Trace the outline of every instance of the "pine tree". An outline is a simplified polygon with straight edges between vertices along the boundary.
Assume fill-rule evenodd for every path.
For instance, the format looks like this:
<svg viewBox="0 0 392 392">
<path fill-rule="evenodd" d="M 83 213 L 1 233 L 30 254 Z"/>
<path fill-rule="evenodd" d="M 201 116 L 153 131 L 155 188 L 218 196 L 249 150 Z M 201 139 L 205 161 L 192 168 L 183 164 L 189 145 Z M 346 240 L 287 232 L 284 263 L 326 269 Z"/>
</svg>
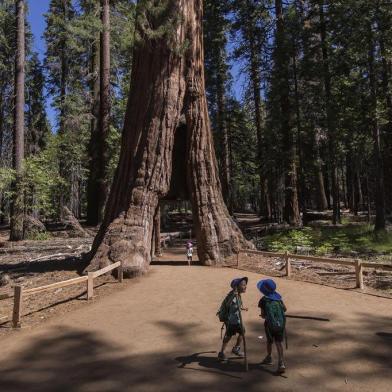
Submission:
<svg viewBox="0 0 392 392">
<path fill-rule="evenodd" d="M 216 136 L 216 147 L 220 169 L 220 174 L 224 199 L 229 210 L 232 211 L 232 200 L 230 183 L 231 181 L 229 139 L 227 123 L 229 114 L 226 106 L 228 83 L 229 85 L 229 68 L 226 50 L 229 22 L 227 18 L 227 14 L 229 9 L 227 2 L 223 1 L 218 2 L 209 0 L 204 2 L 205 7 L 203 29 L 204 33 L 205 51 L 206 85 L 209 108 Z"/>
<path fill-rule="evenodd" d="M 290 57 L 290 48 L 287 40 L 282 1 L 280 0 L 275 0 L 276 29 L 274 65 L 276 74 L 279 92 L 280 104 L 281 129 L 283 141 L 283 150 L 285 166 L 285 193 L 284 216 L 285 221 L 291 225 L 296 226 L 300 225 L 301 223 L 298 201 L 297 166 L 297 156 L 295 134 L 292 128 L 292 109 L 290 99 L 289 71 Z"/>
<path fill-rule="evenodd" d="M 15 241 L 22 240 L 24 235 L 23 223 L 24 221 L 24 200 L 22 186 L 24 151 L 24 125 L 25 83 L 25 5 L 24 0 L 17 0 L 15 4 L 16 6 L 16 37 L 15 41 L 16 45 L 15 76 L 15 106 L 13 144 L 13 167 L 15 171 L 15 180 L 13 186 L 13 197 L 11 207 L 10 241 Z"/>
<path fill-rule="evenodd" d="M 80 188 L 83 178 L 83 160 L 87 144 L 86 140 L 88 132 L 89 120 L 89 110 L 84 92 L 86 85 L 86 75 L 88 71 L 88 62 L 85 44 L 86 41 L 80 33 L 80 21 L 71 0 L 51 0 L 48 13 L 46 15 L 47 26 L 44 35 L 46 41 L 47 49 L 45 60 L 45 65 L 48 76 L 48 92 L 55 97 L 54 105 L 58 113 L 58 135 L 60 139 L 59 164 L 59 171 L 63 181 L 63 186 L 59 193 L 59 205 L 58 212 L 61 217 L 63 209 L 66 205 L 76 217 L 81 215 L 81 192 Z"/>
<path fill-rule="evenodd" d="M 44 87 L 45 81 L 43 67 L 38 57 L 38 53 L 33 53 L 27 62 L 26 79 L 27 100 L 26 101 L 27 108 L 26 117 L 26 126 L 27 132 L 26 139 L 27 155 L 39 153 L 45 147 L 50 129 L 45 110 L 45 102 Z"/>
<path fill-rule="evenodd" d="M 236 35 L 236 44 L 234 54 L 234 59 L 245 61 L 252 99 L 253 114 L 257 137 L 258 153 L 259 179 L 261 199 L 261 214 L 268 219 L 272 219 L 272 212 L 270 202 L 270 194 L 266 164 L 267 148 L 265 134 L 265 119 L 263 118 L 264 104 L 262 98 L 262 77 L 266 75 L 264 71 L 267 66 L 265 59 L 266 56 L 270 16 L 267 10 L 268 5 L 268 1 L 259 1 L 249 0 L 244 1 L 238 0 L 232 1 L 232 8 L 234 12 L 233 30 Z"/>
</svg>

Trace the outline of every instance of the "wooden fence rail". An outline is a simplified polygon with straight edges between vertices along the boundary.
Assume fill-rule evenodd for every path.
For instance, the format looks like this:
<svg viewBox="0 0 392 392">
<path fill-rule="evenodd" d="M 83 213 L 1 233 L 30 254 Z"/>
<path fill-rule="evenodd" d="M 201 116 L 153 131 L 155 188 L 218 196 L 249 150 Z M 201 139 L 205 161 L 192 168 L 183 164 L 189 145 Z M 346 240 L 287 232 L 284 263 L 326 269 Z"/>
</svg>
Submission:
<svg viewBox="0 0 392 392">
<path fill-rule="evenodd" d="M 123 266 L 122 262 L 117 262 L 115 263 L 96 271 L 88 273 L 88 276 L 83 276 L 47 285 L 29 289 L 24 289 L 23 286 L 19 285 L 14 286 L 14 294 L 5 294 L 1 299 L 10 298 L 14 298 L 13 314 L 12 319 L 12 324 L 13 328 L 21 328 L 21 319 L 23 304 L 23 298 L 32 295 L 57 288 L 60 288 L 85 282 L 87 282 L 87 300 L 93 299 L 94 279 L 117 268 L 118 268 L 118 280 L 121 284 L 123 280 Z"/>
<path fill-rule="evenodd" d="M 285 276 L 291 278 L 291 260 L 289 259 L 305 260 L 323 263 L 335 264 L 340 265 L 351 266 L 355 267 L 356 283 L 356 288 L 362 289 L 364 288 L 363 273 L 363 268 L 377 268 L 388 271 L 392 271 L 392 265 L 388 264 L 381 264 L 375 263 L 363 262 L 357 259 L 353 260 L 347 259 L 341 259 L 327 258 L 295 254 L 291 254 L 287 252 L 283 253 L 272 252 L 252 250 L 240 249 L 237 255 L 237 267 L 239 267 L 239 254 L 242 253 L 255 254 L 259 254 L 268 257 L 280 257 L 284 258 L 285 262 Z"/>
</svg>

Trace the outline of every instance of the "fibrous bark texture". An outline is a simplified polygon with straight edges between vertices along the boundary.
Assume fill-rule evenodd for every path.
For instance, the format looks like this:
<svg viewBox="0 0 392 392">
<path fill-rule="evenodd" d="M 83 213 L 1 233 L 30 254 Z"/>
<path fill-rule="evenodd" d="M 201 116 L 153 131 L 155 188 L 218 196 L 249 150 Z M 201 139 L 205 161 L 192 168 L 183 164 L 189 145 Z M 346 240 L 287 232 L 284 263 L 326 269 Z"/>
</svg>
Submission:
<svg viewBox="0 0 392 392">
<path fill-rule="evenodd" d="M 140 2 L 138 8 L 137 34 L 140 38 L 134 52 L 131 82 L 132 89 L 129 98 L 123 133 L 120 159 L 106 208 L 104 220 L 93 244 L 89 269 L 97 268 L 116 261 L 124 261 L 124 271 L 129 275 L 136 275 L 145 272 L 151 260 L 151 250 L 154 219 L 159 199 L 169 193 L 175 132 L 185 132 L 187 141 L 182 164 L 187 166 L 186 177 L 182 180 L 187 183 L 193 209 L 194 227 L 198 244 L 198 255 L 201 262 L 207 265 L 216 265 L 222 262 L 223 258 L 247 243 L 229 214 L 222 198 L 204 88 L 204 75 L 202 29 L 202 0 L 162 0 L 161 12 L 154 12 L 152 2 Z M 186 127 L 180 125 L 180 117 L 185 114 Z M 162 4 L 167 8 L 162 11 Z"/>
</svg>

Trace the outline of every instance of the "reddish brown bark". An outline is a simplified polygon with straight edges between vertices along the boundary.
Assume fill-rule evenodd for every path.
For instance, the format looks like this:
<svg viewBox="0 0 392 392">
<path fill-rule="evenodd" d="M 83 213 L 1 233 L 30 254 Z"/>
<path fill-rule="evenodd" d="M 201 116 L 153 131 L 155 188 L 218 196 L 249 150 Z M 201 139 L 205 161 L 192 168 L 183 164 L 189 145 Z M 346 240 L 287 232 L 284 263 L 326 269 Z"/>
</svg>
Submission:
<svg viewBox="0 0 392 392">
<path fill-rule="evenodd" d="M 186 162 L 188 175 L 187 179 L 192 202 L 195 230 L 198 243 L 198 255 L 201 262 L 208 265 L 221 263 L 224 257 L 246 243 L 241 233 L 229 215 L 221 194 L 216 161 L 205 98 L 202 31 L 202 0 L 174 0 L 169 2 L 167 12 L 158 14 L 138 7 L 149 23 L 137 24 L 137 31 L 141 39 L 135 47 L 131 81 L 132 90 L 129 97 L 122 140 L 120 159 L 106 208 L 104 220 L 94 242 L 89 269 L 93 269 L 109 263 L 122 260 L 125 264 L 125 272 L 129 275 L 137 275 L 146 271 L 151 260 L 153 222 L 158 202 L 169 190 L 172 166 L 172 156 L 175 132 L 186 132 L 187 140 Z M 173 33 L 156 35 L 144 30 L 153 27 L 155 31 L 164 31 L 166 26 L 176 24 Z M 180 117 L 185 112 L 187 126 L 178 128 Z"/>
<path fill-rule="evenodd" d="M 154 252 L 155 256 L 159 256 L 158 257 L 162 255 L 161 248 L 161 239 L 160 241 L 161 233 L 161 219 L 160 206 L 158 205 L 155 215 L 154 220 Z"/>
<path fill-rule="evenodd" d="M 11 213 L 10 240 L 16 241 L 23 239 L 23 214 L 24 202 L 22 186 L 23 165 L 24 153 L 24 128 L 25 82 L 25 5 L 24 0 L 16 0 L 16 41 L 15 78 L 15 107 L 14 111 L 13 156 L 13 166 L 16 176 L 13 186 L 13 195 L 11 207 Z"/>
</svg>

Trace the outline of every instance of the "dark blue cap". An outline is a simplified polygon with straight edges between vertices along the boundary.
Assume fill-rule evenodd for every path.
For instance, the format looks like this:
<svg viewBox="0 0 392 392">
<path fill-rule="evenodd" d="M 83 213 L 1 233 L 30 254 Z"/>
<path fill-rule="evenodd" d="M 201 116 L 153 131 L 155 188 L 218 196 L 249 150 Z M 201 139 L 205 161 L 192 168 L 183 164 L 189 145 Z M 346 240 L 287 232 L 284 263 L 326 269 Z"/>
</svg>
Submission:
<svg viewBox="0 0 392 392">
<path fill-rule="evenodd" d="M 272 300 L 281 300 L 281 295 L 275 291 L 276 289 L 276 283 L 271 279 L 264 279 L 266 280 L 261 280 L 257 283 L 257 287 L 262 294 L 268 298 Z"/>
</svg>

